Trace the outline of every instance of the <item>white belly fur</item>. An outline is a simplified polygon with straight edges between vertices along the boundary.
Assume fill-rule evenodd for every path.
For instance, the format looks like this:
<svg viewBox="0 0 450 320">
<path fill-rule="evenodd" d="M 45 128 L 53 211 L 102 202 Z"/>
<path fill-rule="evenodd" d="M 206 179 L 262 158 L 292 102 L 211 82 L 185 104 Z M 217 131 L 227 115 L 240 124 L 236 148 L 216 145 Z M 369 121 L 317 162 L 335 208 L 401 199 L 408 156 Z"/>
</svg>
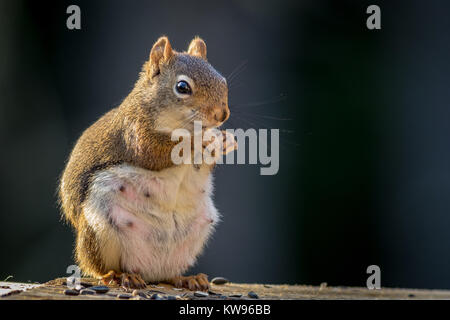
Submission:
<svg viewBox="0 0 450 320">
<path fill-rule="evenodd" d="M 193 265 L 215 225 L 220 217 L 211 199 L 212 187 L 212 175 L 206 166 L 196 169 L 190 165 L 182 165 L 155 172 L 136 167 L 126 164 L 122 164 L 102 171 L 94 175 L 83 210 L 88 223 L 96 233 L 106 270 L 119 270 L 138 273 L 147 281 L 161 281 L 180 275 Z"/>
</svg>

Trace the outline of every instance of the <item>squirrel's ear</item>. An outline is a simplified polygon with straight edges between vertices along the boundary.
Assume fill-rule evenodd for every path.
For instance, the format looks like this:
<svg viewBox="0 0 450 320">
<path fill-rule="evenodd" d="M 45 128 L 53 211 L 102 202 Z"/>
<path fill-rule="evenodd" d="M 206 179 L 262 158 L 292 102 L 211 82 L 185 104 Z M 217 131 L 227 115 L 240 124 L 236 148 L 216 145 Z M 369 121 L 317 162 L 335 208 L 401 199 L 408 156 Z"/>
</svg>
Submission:
<svg viewBox="0 0 450 320">
<path fill-rule="evenodd" d="M 173 55 L 173 51 L 168 38 L 164 36 L 159 38 L 154 44 L 150 54 L 149 62 L 147 66 L 147 73 L 150 78 L 152 78 L 160 73 L 162 65 L 168 61 Z"/>
<path fill-rule="evenodd" d="M 188 54 L 202 58 L 206 60 L 207 60 L 207 50 L 205 42 L 200 38 L 199 37 L 195 37 L 191 42 L 188 49 Z"/>
</svg>

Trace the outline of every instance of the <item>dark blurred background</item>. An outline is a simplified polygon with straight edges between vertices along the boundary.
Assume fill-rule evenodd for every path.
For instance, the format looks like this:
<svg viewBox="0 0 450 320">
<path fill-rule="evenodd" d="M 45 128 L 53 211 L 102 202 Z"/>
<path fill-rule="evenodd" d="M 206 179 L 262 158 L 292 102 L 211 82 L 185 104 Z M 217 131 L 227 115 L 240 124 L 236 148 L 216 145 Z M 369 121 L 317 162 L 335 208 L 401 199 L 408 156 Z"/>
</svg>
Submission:
<svg viewBox="0 0 450 320">
<path fill-rule="evenodd" d="M 207 41 L 209 61 L 225 76 L 237 69 L 238 74 L 230 88 L 231 119 L 226 125 L 231 128 L 281 128 L 280 169 L 276 176 L 260 176 L 258 165 L 223 165 L 216 170 L 216 204 L 223 216 L 223 220 L 194 270 L 243 282 L 319 284 L 365 286 L 367 265 L 380 265 L 382 286 L 450 289 L 450 196 L 450 107 L 450 18 L 450 3 L 443 1 L 234 1 L 34 1 L 1 0 L 0 5 L 0 161 L 0 281 L 10 275 L 17 281 L 45 281 L 65 274 L 66 267 L 72 263 L 73 237 L 70 227 L 60 221 L 55 194 L 58 178 L 71 149 L 83 130 L 109 109 L 118 105 L 131 89 L 154 41 L 161 35 L 168 35 L 175 50 L 184 50 L 196 34 Z M 371 4 L 380 5 L 382 29 L 371 31 L 366 28 L 366 7 Z M 81 30 L 68 30 L 66 9 L 72 3 L 81 7 Z"/>
</svg>

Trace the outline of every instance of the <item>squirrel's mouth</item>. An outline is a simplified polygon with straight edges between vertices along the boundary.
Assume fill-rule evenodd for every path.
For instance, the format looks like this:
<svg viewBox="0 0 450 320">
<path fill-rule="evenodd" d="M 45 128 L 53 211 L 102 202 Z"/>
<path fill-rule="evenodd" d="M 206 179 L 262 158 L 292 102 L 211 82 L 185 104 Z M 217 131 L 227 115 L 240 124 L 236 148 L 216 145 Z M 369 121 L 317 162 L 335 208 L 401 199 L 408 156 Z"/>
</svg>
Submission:
<svg viewBox="0 0 450 320">
<path fill-rule="evenodd" d="M 227 121 L 229 117 L 229 112 L 227 116 L 228 117 L 222 117 L 220 120 L 215 118 L 214 115 L 211 115 L 203 113 L 203 114 L 198 113 L 197 112 L 196 117 L 189 116 L 189 121 L 184 120 L 184 128 L 188 129 L 189 130 L 195 130 L 195 128 L 206 130 L 210 129 L 219 128 Z"/>
<path fill-rule="evenodd" d="M 209 129 L 218 128 L 222 126 L 225 122 L 226 121 L 218 121 L 214 119 L 202 119 L 201 121 L 202 129 L 205 130 Z"/>
<path fill-rule="evenodd" d="M 222 126 L 229 118 L 229 112 L 228 115 L 220 120 L 219 121 L 215 118 L 208 121 L 208 123 L 203 125 L 203 129 L 207 129 L 218 128 Z"/>
<path fill-rule="evenodd" d="M 202 130 L 217 128 L 221 127 L 230 117 L 230 111 L 227 105 L 223 105 L 219 107 L 209 106 L 201 108 L 202 107 L 191 109 L 191 114 L 188 115 L 188 118 L 193 126 L 194 128 L 196 122 L 200 122 Z"/>
<path fill-rule="evenodd" d="M 225 122 L 226 121 L 222 121 L 220 122 L 215 122 L 210 124 L 204 125 L 202 125 L 202 129 L 204 130 L 216 128 L 220 128 Z"/>
</svg>

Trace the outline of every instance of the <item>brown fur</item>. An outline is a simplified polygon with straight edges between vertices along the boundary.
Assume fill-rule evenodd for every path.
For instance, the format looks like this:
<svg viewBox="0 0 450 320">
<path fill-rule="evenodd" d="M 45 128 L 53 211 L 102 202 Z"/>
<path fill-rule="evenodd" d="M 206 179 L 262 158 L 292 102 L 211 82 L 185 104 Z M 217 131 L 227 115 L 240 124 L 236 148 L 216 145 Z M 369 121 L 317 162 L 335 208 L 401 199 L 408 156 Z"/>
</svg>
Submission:
<svg viewBox="0 0 450 320">
<path fill-rule="evenodd" d="M 206 46 L 202 39 L 195 38 L 189 47 L 189 52 L 180 53 L 173 51 L 167 37 L 161 37 L 153 46 L 149 59 L 144 65 L 134 88 L 119 107 L 109 111 L 83 133 L 74 147 L 62 176 L 59 191 L 60 202 L 64 216 L 73 226 L 77 232 L 76 259 L 82 270 L 89 274 L 100 275 L 107 272 L 104 268 L 98 252 L 98 245 L 94 231 L 89 227 L 82 213 L 83 203 L 88 193 L 92 175 L 98 171 L 122 163 L 126 163 L 150 170 L 159 171 L 174 165 L 171 160 L 171 150 L 179 141 L 171 141 L 170 133 L 156 128 L 158 122 L 172 115 L 177 115 L 190 110 L 198 111 L 198 115 L 187 123 L 178 120 L 179 127 L 187 126 L 195 120 L 201 120 L 213 123 L 218 111 L 229 114 L 227 98 L 227 87 L 225 79 L 206 62 Z M 188 75 L 195 83 L 195 91 L 192 96 L 184 100 L 177 97 L 173 92 L 174 80 L 178 74 Z"/>
</svg>

